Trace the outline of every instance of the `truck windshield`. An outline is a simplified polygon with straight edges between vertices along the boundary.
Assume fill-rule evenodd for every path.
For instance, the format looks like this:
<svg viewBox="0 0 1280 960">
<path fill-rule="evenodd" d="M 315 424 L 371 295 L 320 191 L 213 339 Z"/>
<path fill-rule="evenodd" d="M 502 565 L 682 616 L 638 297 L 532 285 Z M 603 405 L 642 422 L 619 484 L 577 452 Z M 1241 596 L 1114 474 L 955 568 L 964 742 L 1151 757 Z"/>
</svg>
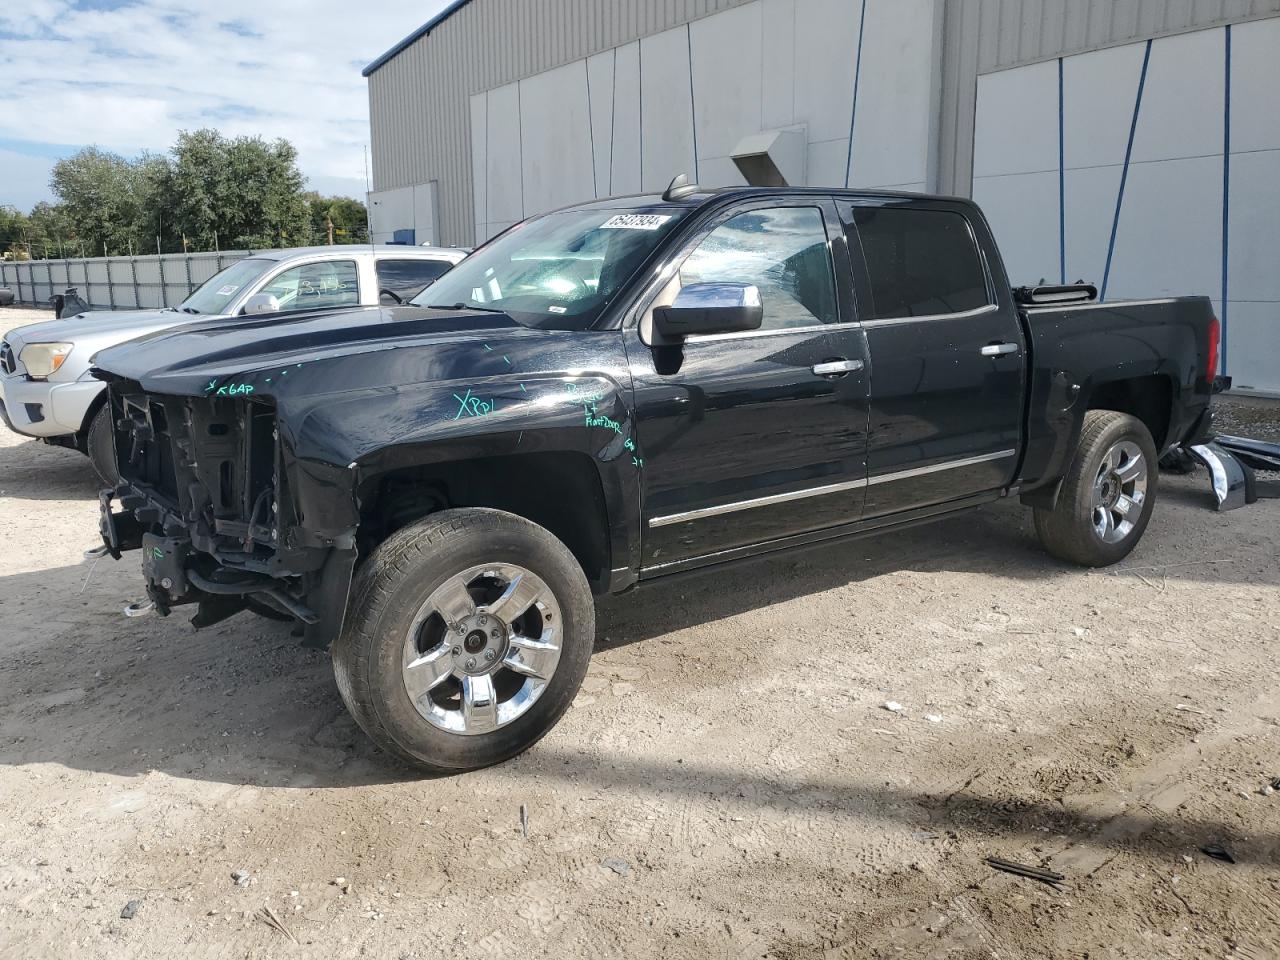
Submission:
<svg viewBox="0 0 1280 960">
<path fill-rule="evenodd" d="M 688 211 L 666 207 L 634 210 L 603 209 L 573 210 L 550 214 L 519 224 L 457 265 L 412 301 L 415 305 L 451 308 L 482 308 L 502 311 L 522 325 L 545 329 L 588 329 L 643 263 Z"/>
<path fill-rule="evenodd" d="M 244 292 L 245 287 L 254 282 L 276 264 L 275 260 L 247 258 L 232 264 L 204 283 L 177 308 L 187 313 L 217 315 L 226 314 L 230 304 Z"/>
</svg>

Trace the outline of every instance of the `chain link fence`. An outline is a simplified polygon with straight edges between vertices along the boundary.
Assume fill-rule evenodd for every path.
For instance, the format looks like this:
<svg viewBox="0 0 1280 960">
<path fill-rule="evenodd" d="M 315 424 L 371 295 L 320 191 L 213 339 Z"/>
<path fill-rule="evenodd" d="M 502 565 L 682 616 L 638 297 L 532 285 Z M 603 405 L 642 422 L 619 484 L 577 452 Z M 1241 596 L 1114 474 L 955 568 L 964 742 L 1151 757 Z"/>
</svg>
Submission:
<svg viewBox="0 0 1280 960">
<path fill-rule="evenodd" d="M 82 299 L 94 310 L 119 310 L 159 308 L 178 305 L 195 289 L 231 263 L 251 255 L 252 251 L 223 251 L 219 252 L 122 257 L 0 262 L 0 286 L 13 290 L 16 304 L 38 307 L 49 306 L 53 296 L 73 287 Z"/>
</svg>

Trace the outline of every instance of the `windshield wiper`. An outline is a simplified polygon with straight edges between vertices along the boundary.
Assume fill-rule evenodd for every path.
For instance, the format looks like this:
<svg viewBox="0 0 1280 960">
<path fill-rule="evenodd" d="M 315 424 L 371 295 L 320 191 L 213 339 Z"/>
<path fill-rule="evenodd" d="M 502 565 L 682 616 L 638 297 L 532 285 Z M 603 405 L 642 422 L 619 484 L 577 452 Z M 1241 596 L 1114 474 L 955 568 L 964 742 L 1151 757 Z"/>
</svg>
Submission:
<svg viewBox="0 0 1280 960">
<path fill-rule="evenodd" d="M 457 311 L 466 310 L 471 310 L 499 314 L 506 314 L 505 310 L 493 307 L 469 304 L 462 302 L 451 304 L 427 304 L 428 309 L 436 309 Z"/>
</svg>

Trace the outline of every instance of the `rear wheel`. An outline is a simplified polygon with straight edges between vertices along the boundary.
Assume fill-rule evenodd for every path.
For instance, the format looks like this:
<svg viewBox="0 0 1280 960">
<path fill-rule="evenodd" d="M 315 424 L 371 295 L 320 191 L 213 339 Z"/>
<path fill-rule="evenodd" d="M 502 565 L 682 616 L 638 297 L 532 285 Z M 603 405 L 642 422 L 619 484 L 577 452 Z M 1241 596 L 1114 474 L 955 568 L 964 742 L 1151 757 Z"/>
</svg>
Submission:
<svg viewBox="0 0 1280 960">
<path fill-rule="evenodd" d="M 551 729 L 572 701 L 585 674 L 594 638 L 594 604 L 585 576 L 570 551 L 546 530 L 521 518 L 494 510 L 468 509 L 441 512 L 398 531 L 378 549 L 358 576 L 347 621 L 332 651 L 339 692 L 356 721 L 378 745 L 402 759 L 430 772 L 457 772 L 501 762 L 525 750 Z"/>
<path fill-rule="evenodd" d="M 1087 412 L 1075 457 L 1064 479 L 1055 508 L 1035 510 L 1035 528 L 1042 543 L 1052 555 L 1086 566 L 1105 566 L 1119 561 L 1135 547 L 1147 527 L 1154 504 L 1158 475 L 1155 445 L 1145 425 L 1134 417 L 1115 411 L 1096 410 Z"/>
<path fill-rule="evenodd" d="M 115 487 L 120 481 L 115 456 L 110 405 L 105 403 L 97 412 L 92 420 L 87 434 L 85 448 L 94 469 L 104 484 Z"/>
</svg>

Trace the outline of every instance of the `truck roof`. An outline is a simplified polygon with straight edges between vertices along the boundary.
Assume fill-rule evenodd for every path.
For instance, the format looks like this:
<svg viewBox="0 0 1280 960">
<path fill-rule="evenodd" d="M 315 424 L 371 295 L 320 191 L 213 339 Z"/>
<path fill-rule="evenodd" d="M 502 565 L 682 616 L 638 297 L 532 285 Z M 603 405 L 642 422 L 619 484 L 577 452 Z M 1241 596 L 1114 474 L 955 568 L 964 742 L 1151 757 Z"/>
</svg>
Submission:
<svg viewBox="0 0 1280 960">
<path fill-rule="evenodd" d="M 769 197 L 810 196 L 833 196 L 851 199 L 932 199 L 970 203 L 967 198 L 889 190 L 830 187 L 789 187 L 732 186 L 716 188 L 703 188 L 694 186 L 693 192 L 676 199 L 667 199 L 663 192 L 650 192 L 613 196 L 572 204 L 560 209 L 627 208 L 672 205 L 694 208 L 713 201 Z"/>
<path fill-rule="evenodd" d="M 392 255 L 409 259 L 460 259 L 468 252 L 459 248 L 415 246 L 392 244 L 343 244 L 339 245 L 321 245 L 295 248 L 252 251 L 249 257 L 283 262 L 291 259 L 309 257 L 324 254 L 359 256 L 373 253 L 377 255 Z"/>
</svg>

